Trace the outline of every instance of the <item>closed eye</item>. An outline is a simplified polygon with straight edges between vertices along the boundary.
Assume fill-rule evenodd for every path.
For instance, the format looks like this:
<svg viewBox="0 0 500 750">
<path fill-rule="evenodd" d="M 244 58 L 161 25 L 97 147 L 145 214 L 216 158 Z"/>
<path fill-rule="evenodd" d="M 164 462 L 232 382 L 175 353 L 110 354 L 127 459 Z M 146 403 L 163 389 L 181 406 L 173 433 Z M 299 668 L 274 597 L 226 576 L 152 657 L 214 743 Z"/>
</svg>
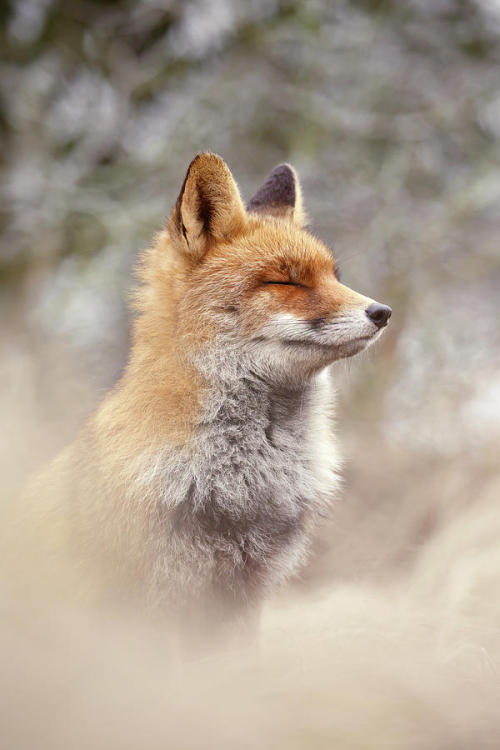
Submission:
<svg viewBox="0 0 500 750">
<path fill-rule="evenodd" d="M 299 283 L 290 281 L 276 280 L 268 280 L 261 282 L 265 285 L 283 285 L 299 287 L 303 287 L 303 285 Z"/>
</svg>

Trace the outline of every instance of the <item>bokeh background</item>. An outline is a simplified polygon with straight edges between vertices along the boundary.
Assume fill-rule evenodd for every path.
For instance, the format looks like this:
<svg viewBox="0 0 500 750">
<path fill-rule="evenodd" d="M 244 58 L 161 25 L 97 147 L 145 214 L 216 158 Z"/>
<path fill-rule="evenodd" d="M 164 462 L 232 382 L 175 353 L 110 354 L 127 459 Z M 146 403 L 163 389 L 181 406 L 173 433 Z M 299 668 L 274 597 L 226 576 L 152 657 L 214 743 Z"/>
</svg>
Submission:
<svg viewBox="0 0 500 750">
<path fill-rule="evenodd" d="M 190 160 L 199 150 L 212 150 L 225 157 L 247 199 L 277 162 L 288 160 L 298 169 L 313 230 L 336 250 L 344 282 L 394 308 L 390 329 L 374 352 L 332 369 L 339 384 L 339 428 L 347 457 L 347 503 L 359 499 L 368 514 L 383 512 L 382 535 L 398 533 L 398 515 L 413 507 L 416 535 L 430 532 L 446 508 L 448 494 L 469 496 L 496 466 L 500 441 L 500 210 L 500 3 L 490 0 L 367 0 L 324 2 L 317 0 L 157 0 L 97 2 L 90 0 L 19 0 L 2 4 L 0 110 L 2 202 L 0 272 L 3 355 L 1 373 L 6 428 L 1 470 L 7 490 L 18 488 L 26 474 L 66 443 L 119 375 L 128 349 L 127 292 L 136 255 L 168 217 Z M 423 483 L 437 494 L 435 505 L 419 501 Z M 401 554 L 409 541 L 403 533 Z"/>
<path fill-rule="evenodd" d="M 417 581 L 443 602 L 481 613 L 490 628 L 500 623 L 493 593 L 500 583 L 497 562 L 482 564 L 480 555 L 496 551 L 500 521 L 500 314 L 500 2 L 494 0 L 162 0 L 11 0 L 0 7 L 0 165 L 2 197 L 0 271 L 2 447 L 0 461 L 3 494 L 8 503 L 28 475 L 69 441 L 120 373 L 127 356 L 129 315 L 126 302 L 136 253 L 166 221 L 191 158 L 202 149 L 223 155 L 247 199 L 274 165 L 286 159 L 299 170 L 312 230 L 334 248 L 345 283 L 394 308 L 391 323 L 381 342 L 366 354 L 331 368 L 338 385 L 338 431 L 346 459 L 344 492 L 296 591 L 353 584 L 390 587 L 397 581 Z"/>
</svg>

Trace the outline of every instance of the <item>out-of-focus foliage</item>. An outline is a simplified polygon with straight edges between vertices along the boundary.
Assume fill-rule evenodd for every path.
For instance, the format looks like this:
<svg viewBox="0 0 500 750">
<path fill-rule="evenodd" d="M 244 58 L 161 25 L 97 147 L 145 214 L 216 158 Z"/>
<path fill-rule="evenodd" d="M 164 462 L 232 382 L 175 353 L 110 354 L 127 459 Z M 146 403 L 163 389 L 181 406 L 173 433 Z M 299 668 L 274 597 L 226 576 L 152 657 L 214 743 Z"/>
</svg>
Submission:
<svg viewBox="0 0 500 750">
<path fill-rule="evenodd" d="M 500 0 L 68 0 L 5 0 L 0 5 L 0 243 L 0 418 L 0 489 L 10 502 L 26 473 L 66 444 L 118 375 L 127 354 L 126 292 L 135 255 L 167 217 L 192 156 L 202 148 L 219 152 L 229 164 L 247 198 L 277 161 L 290 160 L 301 174 L 312 229 L 335 248 L 345 283 L 393 307 L 392 323 L 372 353 L 331 368 L 340 385 L 338 431 L 347 456 L 346 485 L 307 571 L 295 586 L 297 606 L 280 612 L 273 600 L 264 619 L 260 652 L 188 664 L 182 679 L 167 645 L 163 619 L 148 631 L 130 613 L 98 616 L 24 604 L 9 571 L 0 582 L 2 609 L 2 686 L 0 713 L 2 748 L 157 748 L 174 747 L 263 748 L 492 748 L 498 746 L 499 585 L 500 285 Z M 332 589 L 323 602 L 302 594 L 325 583 Z"/>
<path fill-rule="evenodd" d="M 5 335 L 15 334 L 17 365 L 4 371 L 14 402 L 29 419 L 66 419 L 68 437 L 122 367 L 127 347 L 126 289 L 134 256 L 168 215 L 191 157 L 202 148 L 218 152 L 227 160 L 247 197 L 276 162 L 287 159 L 299 169 L 313 230 L 336 248 L 345 282 L 395 308 L 390 330 L 372 358 L 351 364 L 344 418 L 346 437 L 368 435 L 390 447 L 426 456 L 488 454 L 499 434 L 500 417 L 498 295 L 500 280 L 500 4 L 494 0 L 368 0 L 325 2 L 318 0 L 107 0 L 18 0 L 2 6 L 0 45 L 2 52 L 0 96 L 2 212 L 1 271 L 3 317 L 11 322 Z M 14 454 L 26 453 L 22 438 Z"/>
</svg>

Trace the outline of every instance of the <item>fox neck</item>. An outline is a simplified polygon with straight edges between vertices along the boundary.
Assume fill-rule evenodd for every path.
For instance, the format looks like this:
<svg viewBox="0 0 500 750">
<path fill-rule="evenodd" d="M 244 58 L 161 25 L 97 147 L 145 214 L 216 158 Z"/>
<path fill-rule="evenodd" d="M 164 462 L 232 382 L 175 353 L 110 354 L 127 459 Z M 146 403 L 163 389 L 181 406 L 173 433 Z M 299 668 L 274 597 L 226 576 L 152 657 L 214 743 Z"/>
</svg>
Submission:
<svg viewBox="0 0 500 750">
<path fill-rule="evenodd" d="M 189 460 L 190 489 L 178 509 L 183 524 L 189 520 L 211 534 L 220 532 L 225 546 L 230 538 L 236 546 L 231 555 L 237 557 L 243 549 L 246 556 L 257 564 L 288 546 L 292 539 L 298 540 L 303 530 L 306 514 L 324 502 L 324 487 L 315 467 L 314 450 L 315 429 L 311 429 L 318 406 L 317 394 L 313 381 L 305 382 L 302 388 L 288 389 L 269 384 L 256 374 L 248 371 L 237 380 L 228 381 L 226 369 L 225 379 L 211 380 L 190 447 Z"/>
<path fill-rule="evenodd" d="M 274 415 L 285 423 L 300 411 L 305 418 L 305 409 L 315 378 L 304 378 L 299 381 L 276 380 L 269 378 L 254 366 L 238 343 L 225 337 L 224 342 L 218 342 L 210 350 L 195 356 L 192 361 L 206 384 L 205 404 L 200 417 L 202 423 L 218 419 L 228 403 L 238 411 L 242 420 L 259 421 L 266 424 Z"/>
<path fill-rule="evenodd" d="M 306 381 L 301 388 L 289 389 L 285 387 L 267 383 L 259 375 L 249 372 L 229 388 L 226 381 L 212 389 L 201 416 L 201 426 L 209 424 L 220 427 L 223 434 L 227 429 L 235 438 L 248 436 L 252 433 L 254 437 L 273 442 L 274 429 L 279 429 L 282 434 L 288 432 L 298 437 L 306 428 L 308 411 L 311 402 L 312 384 Z"/>
<path fill-rule="evenodd" d="M 146 335 L 152 329 L 141 321 L 136 329 L 141 346 L 134 349 L 127 371 L 125 382 L 133 389 L 139 413 L 137 423 L 143 423 L 145 414 L 150 414 L 155 423 L 158 441 L 186 447 L 197 443 L 197 437 L 210 425 L 212 429 L 219 429 L 221 435 L 230 434 L 232 440 L 247 438 L 251 432 L 254 440 L 270 440 L 275 430 L 284 437 L 286 431 L 295 436 L 307 430 L 307 424 L 317 389 L 318 375 L 291 381 L 271 380 L 255 369 L 238 340 L 228 334 L 193 352 L 185 339 L 168 334 L 164 326 L 162 339 Z M 137 393 L 137 382 L 144 383 L 142 396 Z M 161 330 L 159 325 L 153 327 L 155 331 Z"/>
<path fill-rule="evenodd" d="M 192 359 L 186 370 L 192 404 L 196 406 L 188 433 L 175 444 L 172 440 L 172 429 L 167 429 L 153 459 L 150 444 L 146 444 L 145 459 L 135 480 L 141 487 L 156 488 L 153 495 L 173 514 L 170 521 L 180 534 L 189 528 L 197 539 L 207 539 L 207 556 L 216 549 L 230 568 L 246 569 L 248 559 L 258 566 L 283 554 L 283 560 L 268 574 L 277 581 L 287 578 L 305 553 L 304 529 L 310 511 L 323 512 L 336 485 L 336 455 L 333 444 L 328 441 L 328 404 L 330 392 L 328 381 L 320 376 L 305 380 L 301 387 L 289 388 L 269 383 L 247 365 L 241 351 L 226 345 L 215 358 L 207 352 Z M 168 425 L 160 412 L 165 398 L 170 399 L 165 419 L 174 425 L 185 416 L 186 403 L 164 383 L 159 370 L 150 382 L 156 401 L 149 400 L 151 408 L 138 415 L 138 423 L 142 422 L 147 411 L 154 414 L 154 423 L 150 425 L 157 435 L 161 424 Z M 196 381 L 202 384 L 197 403 L 194 394 Z M 291 556 L 284 553 L 293 540 L 295 553 Z M 185 353 L 178 363 L 189 361 Z M 177 382 L 183 379 L 182 367 Z M 179 409 L 173 417 L 171 409 Z"/>
<path fill-rule="evenodd" d="M 321 422 L 327 414 L 330 391 L 328 377 L 317 375 L 290 386 L 279 383 L 269 382 L 245 363 L 243 355 L 225 347 L 225 360 L 214 375 L 214 361 L 198 363 L 208 382 L 191 445 L 194 462 L 208 460 L 203 471 L 203 485 L 210 490 L 206 496 L 213 503 L 242 503 L 247 511 L 253 507 L 261 512 L 263 498 L 269 498 L 269 488 L 274 486 L 272 504 L 282 502 L 303 510 L 319 493 L 315 478 L 316 442 L 318 435 L 318 418 Z M 201 494 L 194 503 L 201 506 L 207 501 L 202 499 Z"/>
</svg>

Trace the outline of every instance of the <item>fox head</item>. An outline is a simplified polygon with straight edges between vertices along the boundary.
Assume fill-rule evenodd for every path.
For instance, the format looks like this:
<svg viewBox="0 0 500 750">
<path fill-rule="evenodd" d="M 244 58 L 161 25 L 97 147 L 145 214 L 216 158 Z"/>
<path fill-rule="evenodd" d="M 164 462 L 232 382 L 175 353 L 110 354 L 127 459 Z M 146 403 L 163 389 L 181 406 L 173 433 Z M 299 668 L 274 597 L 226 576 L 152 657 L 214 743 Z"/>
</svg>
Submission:
<svg viewBox="0 0 500 750">
<path fill-rule="evenodd" d="M 170 321 L 183 353 L 221 373 L 238 371 L 240 376 L 249 370 L 269 382 L 296 382 L 312 375 L 336 360 L 349 357 L 363 350 L 379 336 L 391 314 L 390 308 L 358 293 L 340 283 L 332 250 L 306 230 L 299 181 L 293 168 L 285 163 L 276 167 L 245 208 L 236 184 L 226 163 L 216 154 L 202 153 L 191 162 L 166 231 L 160 235 L 154 254 L 154 262 L 146 276 L 157 292 L 154 304 L 162 321 Z"/>
</svg>

